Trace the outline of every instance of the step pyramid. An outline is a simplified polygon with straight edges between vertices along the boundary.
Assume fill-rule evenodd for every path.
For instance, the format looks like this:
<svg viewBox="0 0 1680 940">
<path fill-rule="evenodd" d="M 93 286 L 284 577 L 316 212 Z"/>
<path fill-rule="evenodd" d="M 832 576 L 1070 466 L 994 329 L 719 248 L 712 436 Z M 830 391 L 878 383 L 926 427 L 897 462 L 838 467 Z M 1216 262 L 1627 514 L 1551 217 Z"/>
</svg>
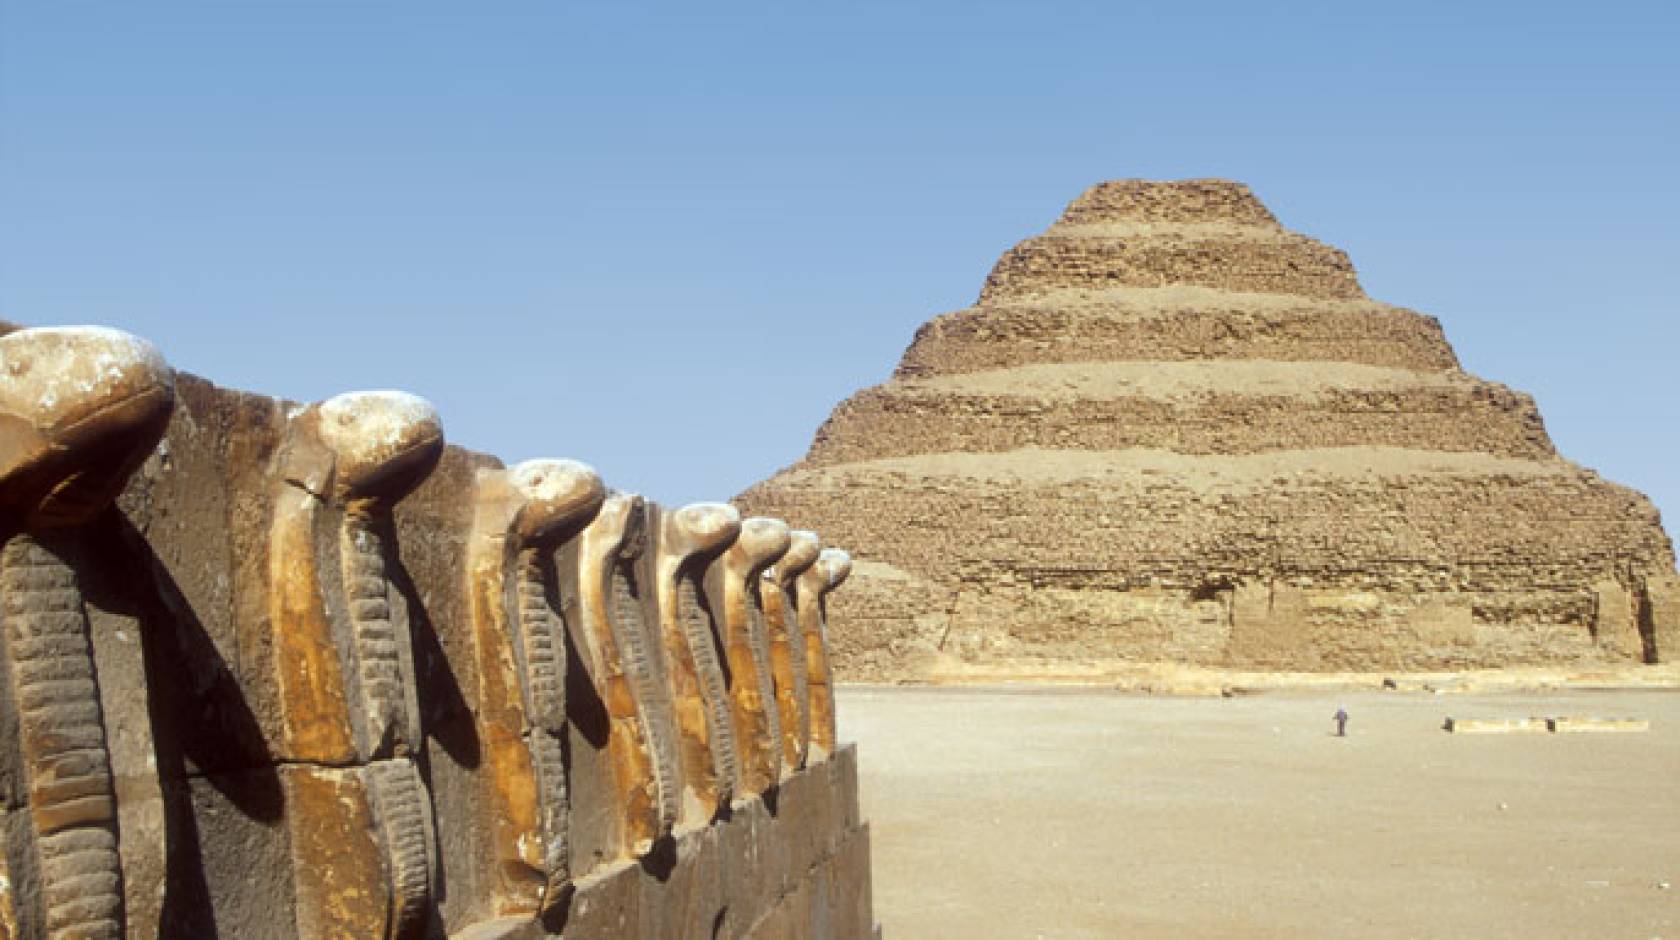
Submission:
<svg viewBox="0 0 1680 940">
<path fill-rule="evenodd" d="M 740 495 L 742 507 L 821 531 L 857 557 L 852 583 L 832 618 L 838 669 L 851 679 L 927 675 L 960 661 L 1046 668 L 1111 660 L 1297 670 L 1447 669 L 1655 659 L 1680 654 L 1680 592 L 1672 546 L 1649 499 L 1558 456 L 1531 396 L 1465 373 L 1435 318 L 1367 298 L 1345 252 L 1285 228 L 1245 185 L 1223 180 L 1103 182 L 1077 198 L 1049 230 L 1010 249 L 988 275 L 977 304 L 924 323 L 888 382 L 860 392 L 835 408 L 802 461 Z"/>
</svg>

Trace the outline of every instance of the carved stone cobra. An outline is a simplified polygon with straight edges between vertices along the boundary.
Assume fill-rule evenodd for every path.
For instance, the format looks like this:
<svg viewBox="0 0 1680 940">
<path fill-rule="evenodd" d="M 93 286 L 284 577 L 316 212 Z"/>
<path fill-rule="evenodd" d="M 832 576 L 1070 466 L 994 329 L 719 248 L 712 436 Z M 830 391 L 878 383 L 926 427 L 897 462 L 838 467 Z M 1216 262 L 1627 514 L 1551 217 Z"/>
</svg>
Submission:
<svg viewBox="0 0 1680 940">
<path fill-rule="evenodd" d="M 810 736 L 810 719 L 808 681 L 803 635 L 798 621 L 795 579 L 815 562 L 820 552 L 820 540 L 816 534 L 807 530 L 793 530 L 790 534 L 790 546 L 784 555 L 759 578 L 759 588 L 766 630 L 769 640 L 772 672 L 782 745 L 782 772 L 783 778 L 805 766 Z"/>
<path fill-rule="evenodd" d="M 826 595 L 841 584 L 851 573 L 852 561 L 848 553 L 835 548 L 822 549 L 815 563 L 797 577 L 797 603 L 800 627 L 804 642 L 810 710 L 811 761 L 824 760 L 833 754 L 836 746 L 836 721 L 831 668 L 828 653 L 826 618 Z"/>
<path fill-rule="evenodd" d="M 613 492 L 606 497 L 597 516 L 582 532 L 578 556 L 578 607 L 583 629 L 595 659 L 594 679 L 611 724 L 607 745 L 615 789 L 620 857 L 649 853 L 655 841 L 671 833 L 678 813 L 679 787 L 674 746 L 670 734 L 672 720 L 669 690 L 659 674 L 644 625 L 643 608 L 635 581 L 636 560 L 646 549 L 646 514 L 643 500 L 639 495 Z"/>
<path fill-rule="evenodd" d="M 761 795 L 779 782 L 781 766 L 781 733 L 758 583 L 760 573 L 787 551 L 792 541 L 787 524 L 779 519 L 753 517 L 743 520 L 738 538 L 709 565 L 706 581 L 718 617 L 730 676 L 729 690 L 740 768 L 738 799 Z"/>
<path fill-rule="evenodd" d="M 0 936 L 30 938 L 121 938 L 126 933 L 116 794 L 85 605 L 76 574 L 64 554 L 77 538 L 76 529 L 107 509 L 162 435 L 174 405 L 173 373 L 150 344 L 119 331 L 94 328 L 24 329 L 0 338 L 0 636 L 0 693 L 4 702 L 4 767 L 0 771 L 6 806 L 25 808 L 27 820 L 6 821 L 4 853 L 0 855 Z"/>
<path fill-rule="evenodd" d="M 740 515 L 733 507 L 719 503 L 696 503 L 661 515 L 656 564 L 656 597 L 678 737 L 678 753 L 682 776 L 682 805 L 678 814 L 683 826 L 705 826 L 730 803 L 738 773 L 730 707 L 716 641 L 698 584 L 705 562 L 728 547 L 740 531 Z"/>
<path fill-rule="evenodd" d="M 271 530 L 269 604 L 281 705 L 282 742 L 291 789 L 286 814 L 292 829 L 299 932 L 302 936 L 421 937 L 427 931 L 435 866 L 431 802 L 416 765 L 421 733 L 406 619 L 396 617 L 387 565 L 393 556 L 391 508 L 430 474 L 443 449 L 442 427 L 428 402 L 396 391 L 343 394 L 305 409 L 291 421 L 281 453 L 282 477 Z"/>
<path fill-rule="evenodd" d="M 554 552 L 560 540 L 578 531 L 601 507 L 605 490 L 595 470 L 575 461 L 535 459 L 506 470 L 481 470 L 478 474 L 474 524 L 468 551 L 469 589 L 479 684 L 479 726 L 491 779 L 491 819 L 498 873 L 495 901 L 498 915 L 536 912 L 559 904 L 570 892 L 569 795 L 564 763 L 566 656 L 563 624 L 554 606 Z"/>
</svg>

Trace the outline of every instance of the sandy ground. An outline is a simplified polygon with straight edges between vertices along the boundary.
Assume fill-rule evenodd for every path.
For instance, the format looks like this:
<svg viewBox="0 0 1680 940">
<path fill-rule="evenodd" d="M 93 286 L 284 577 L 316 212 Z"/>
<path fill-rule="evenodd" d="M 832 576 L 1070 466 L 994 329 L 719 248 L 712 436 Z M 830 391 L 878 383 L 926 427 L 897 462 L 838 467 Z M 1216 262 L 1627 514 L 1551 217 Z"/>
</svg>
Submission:
<svg viewBox="0 0 1680 940">
<path fill-rule="evenodd" d="M 875 912 L 889 938 L 1001 938 L 1224 937 L 1680 938 L 1680 691 L 1635 690 L 1444 696 L 1412 692 L 1273 691 L 1224 699 L 1142 696 L 1095 690 L 849 687 L 839 690 L 841 734 L 859 744 L 863 810 L 873 827 Z M 1632 716 L 1652 721 L 1645 734 L 1464 736 L 1441 731 L 1445 717 L 1526 717 L 1538 715 Z M 1348 738 L 1333 737 L 1330 717 L 1340 703 L 1352 714 Z"/>
</svg>

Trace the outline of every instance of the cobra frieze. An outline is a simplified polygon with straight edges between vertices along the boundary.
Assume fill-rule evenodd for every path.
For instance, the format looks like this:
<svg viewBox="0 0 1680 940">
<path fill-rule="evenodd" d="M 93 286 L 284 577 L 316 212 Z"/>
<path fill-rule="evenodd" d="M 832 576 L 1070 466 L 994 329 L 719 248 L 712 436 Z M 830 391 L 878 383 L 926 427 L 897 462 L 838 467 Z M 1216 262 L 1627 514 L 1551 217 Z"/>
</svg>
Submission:
<svg viewBox="0 0 1680 940">
<path fill-rule="evenodd" d="M 809 776 L 799 772 L 810 675 L 794 577 L 811 563 L 782 557 L 794 540 L 783 523 L 710 502 L 669 510 L 605 488 L 594 470 L 571 461 L 532 461 L 505 469 L 492 457 L 444 446 L 440 421 L 426 401 L 399 392 L 352 392 L 303 407 L 174 374 L 149 345 L 114 330 L 21 330 L 0 322 L 0 940 L 147 940 L 191 936 L 421 940 L 555 936 L 868 936 L 867 830 L 857 824 L 855 779 L 844 756 Z"/>
</svg>

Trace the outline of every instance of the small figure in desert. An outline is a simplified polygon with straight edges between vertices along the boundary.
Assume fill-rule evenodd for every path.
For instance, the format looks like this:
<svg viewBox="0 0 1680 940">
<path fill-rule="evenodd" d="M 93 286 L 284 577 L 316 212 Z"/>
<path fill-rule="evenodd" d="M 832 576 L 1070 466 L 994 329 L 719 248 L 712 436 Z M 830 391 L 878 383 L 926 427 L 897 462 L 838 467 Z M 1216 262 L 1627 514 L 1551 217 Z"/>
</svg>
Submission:
<svg viewBox="0 0 1680 940">
<path fill-rule="evenodd" d="M 1346 726 L 1349 716 L 1344 706 L 1339 706 L 1333 717 L 1336 725 L 1336 736 L 1341 737 L 1346 737 Z"/>
</svg>

